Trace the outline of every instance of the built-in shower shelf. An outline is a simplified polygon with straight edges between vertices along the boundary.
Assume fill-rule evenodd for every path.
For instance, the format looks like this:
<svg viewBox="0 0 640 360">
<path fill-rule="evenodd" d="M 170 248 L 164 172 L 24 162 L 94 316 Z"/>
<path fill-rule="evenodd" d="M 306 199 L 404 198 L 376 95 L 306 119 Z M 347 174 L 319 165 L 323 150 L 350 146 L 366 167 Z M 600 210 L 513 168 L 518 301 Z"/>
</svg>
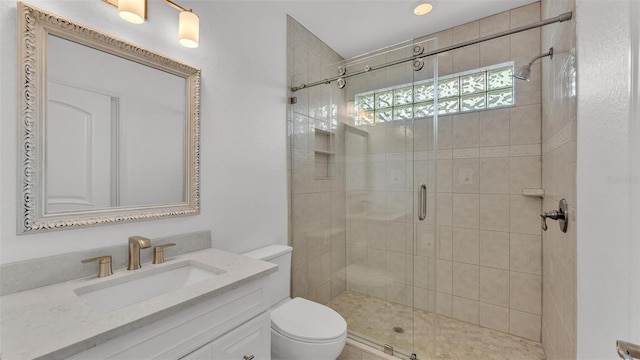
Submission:
<svg viewBox="0 0 640 360">
<path fill-rule="evenodd" d="M 316 149 L 315 151 L 314 149 L 315 153 L 319 154 L 334 155 L 335 155 L 335 153 L 331 151 L 323 150 Z"/>
<path fill-rule="evenodd" d="M 335 152 L 332 150 L 335 148 L 334 139 L 334 134 L 323 129 L 316 128 L 314 131 L 314 156 L 315 178 L 317 180 L 329 180 L 334 179 L 334 174 Z"/>
<path fill-rule="evenodd" d="M 545 194 L 545 193 L 544 189 L 538 188 L 526 188 L 522 189 L 522 195 L 530 197 L 537 197 L 544 198 Z"/>
</svg>

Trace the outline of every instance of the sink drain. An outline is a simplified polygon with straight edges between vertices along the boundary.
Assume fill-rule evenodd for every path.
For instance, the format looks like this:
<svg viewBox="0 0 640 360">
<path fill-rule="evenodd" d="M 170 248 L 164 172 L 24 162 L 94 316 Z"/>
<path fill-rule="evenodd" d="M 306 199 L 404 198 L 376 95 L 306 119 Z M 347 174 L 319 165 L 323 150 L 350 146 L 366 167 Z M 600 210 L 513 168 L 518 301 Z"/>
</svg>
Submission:
<svg viewBox="0 0 640 360">
<path fill-rule="evenodd" d="M 393 326 L 393 331 L 397 333 L 404 333 L 404 329 L 402 327 L 396 326 L 394 328 Z"/>
</svg>

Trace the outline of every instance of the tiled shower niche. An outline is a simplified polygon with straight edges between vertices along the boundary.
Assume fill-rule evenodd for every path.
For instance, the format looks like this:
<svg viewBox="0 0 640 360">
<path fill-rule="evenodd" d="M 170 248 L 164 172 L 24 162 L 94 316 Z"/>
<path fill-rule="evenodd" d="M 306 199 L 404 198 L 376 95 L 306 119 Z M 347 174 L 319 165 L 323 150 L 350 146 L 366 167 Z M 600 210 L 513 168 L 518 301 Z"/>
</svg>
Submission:
<svg viewBox="0 0 640 360">
<path fill-rule="evenodd" d="M 329 180 L 335 178 L 335 143 L 334 145 L 335 135 L 328 131 L 316 128 L 314 130 L 314 151 L 315 179 L 322 180 Z"/>
</svg>

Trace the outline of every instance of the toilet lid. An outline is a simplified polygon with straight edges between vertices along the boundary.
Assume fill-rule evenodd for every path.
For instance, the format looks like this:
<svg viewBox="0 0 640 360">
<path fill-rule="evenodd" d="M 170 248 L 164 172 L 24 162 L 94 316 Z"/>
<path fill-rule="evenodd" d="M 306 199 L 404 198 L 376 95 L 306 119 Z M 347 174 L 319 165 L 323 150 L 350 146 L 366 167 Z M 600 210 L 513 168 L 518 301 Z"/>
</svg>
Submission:
<svg viewBox="0 0 640 360">
<path fill-rule="evenodd" d="M 345 334 L 347 326 L 346 321 L 335 311 L 326 306 L 301 298 L 294 298 L 276 309 L 271 314 L 272 329 L 292 339 L 309 342 L 333 340 L 339 338 Z"/>
</svg>

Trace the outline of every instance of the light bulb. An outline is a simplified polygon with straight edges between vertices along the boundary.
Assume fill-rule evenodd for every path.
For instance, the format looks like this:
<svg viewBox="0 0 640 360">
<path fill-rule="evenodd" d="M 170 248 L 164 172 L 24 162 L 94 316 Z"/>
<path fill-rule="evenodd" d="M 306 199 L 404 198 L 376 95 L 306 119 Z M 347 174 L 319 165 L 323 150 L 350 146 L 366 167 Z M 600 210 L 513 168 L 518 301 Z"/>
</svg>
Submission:
<svg viewBox="0 0 640 360">
<path fill-rule="evenodd" d="M 425 15 L 432 11 L 433 7 L 431 3 L 424 2 L 415 6 L 414 11 L 413 9 L 414 14 L 420 16 Z"/>
<path fill-rule="evenodd" d="M 120 17 L 129 22 L 135 24 L 141 24 L 145 21 L 146 15 L 146 0 L 118 0 L 118 13 Z"/>
<path fill-rule="evenodd" d="M 179 17 L 179 41 L 183 46 L 191 48 L 197 48 L 199 44 L 199 17 L 191 11 L 181 11 Z"/>
</svg>

